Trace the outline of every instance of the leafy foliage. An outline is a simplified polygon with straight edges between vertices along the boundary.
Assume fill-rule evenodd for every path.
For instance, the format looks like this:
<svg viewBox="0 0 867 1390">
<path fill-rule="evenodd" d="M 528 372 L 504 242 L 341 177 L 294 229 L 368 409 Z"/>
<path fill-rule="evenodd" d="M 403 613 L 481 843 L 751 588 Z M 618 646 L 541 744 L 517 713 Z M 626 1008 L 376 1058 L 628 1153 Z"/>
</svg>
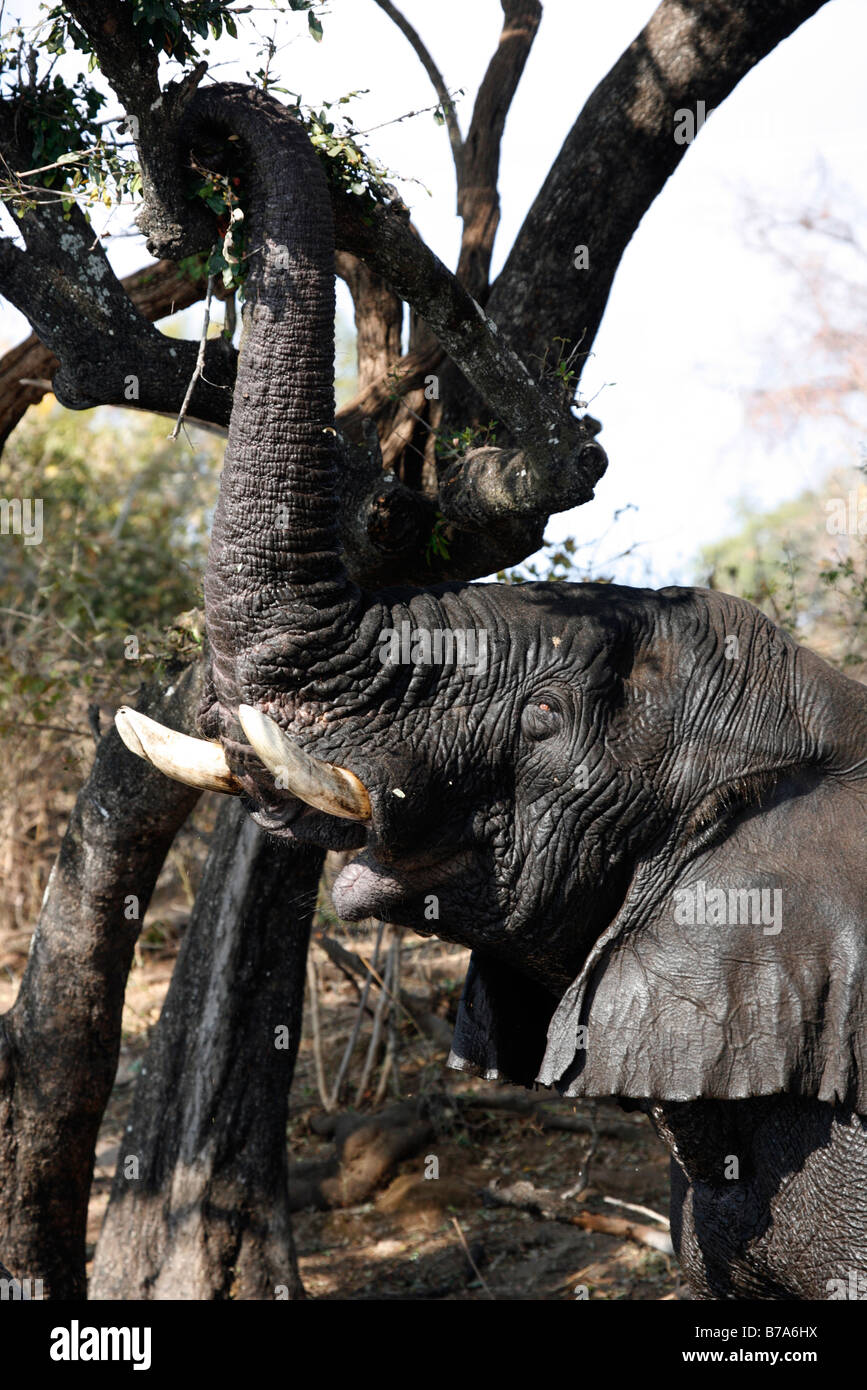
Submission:
<svg viewBox="0 0 867 1390">
<path fill-rule="evenodd" d="M 466 426 L 458 432 L 439 430 L 436 434 L 435 446 L 437 457 L 445 461 L 461 458 L 470 450 L 496 446 L 498 422 L 490 419 L 485 426 Z"/>
<path fill-rule="evenodd" d="M 43 542 L 29 546 L 17 535 L 0 536 L 0 604 L 4 639 L 0 659 L 0 737 L 23 716 L 35 722 L 47 717 L 77 689 L 93 702 L 114 697 L 138 684 L 163 659 L 201 643 L 194 623 L 172 631 L 178 615 L 199 605 L 209 511 L 215 500 L 221 441 L 207 435 L 190 445 L 168 441 L 165 421 L 143 418 L 100 424 L 44 407 L 30 415 L 12 437 L 0 460 L 0 496 L 43 500 Z"/>
<path fill-rule="evenodd" d="M 187 659 L 201 648 L 200 589 L 209 516 L 215 499 L 222 440 L 195 432 L 193 448 L 183 439 L 171 444 L 165 419 L 102 410 L 89 416 L 64 412 L 46 402 L 31 411 L 11 437 L 0 460 L 0 498 L 43 500 L 42 542 L 26 546 L 22 535 L 0 533 L 0 750 L 5 774 L 0 785 L 0 868 L 5 888 L 0 907 L 0 932 L 18 930 L 26 946 L 68 816 L 91 760 L 97 708 L 135 697 L 139 685 L 173 658 Z"/>
<path fill-rule="evenodd" d="M 448 561 L 450 554 L 447 531 L 448 524 L 446 519 L 442 513 L 437 511 L 425 551 L 425 557 L 427 565 L 432 565 L 434 558 L 440 557 Z"/>
<path fill-rule="evenodd" d="M 175 0 L 174 4 L 166 0 L 131 0 L 132 20 L 143 46 L 150 46 L 186 65 L 197 58 L 196 39 L 219 38 L 224 30 L 233 37 L 237 37 L 237 26 L 230 5 L 220 0 Z M 71 46 L 90 55 L 91 70 L 98 63 L 88 36 L 67 12 L 63 4 L 50 8 L 47 18 L 51 26 L 45 44 L 47 51 L 60 54 Z"/>
<path fill-rule="evenodd" d="M 52 71 L 57 58 L 73 49 L 87 58 L 88 73 L 99 65 L 89 37 L 60 3 L 49 8 L 38 43 L 32 47 L 22 26 L 15 23 L 0 39 L 0 84 L 5 99 L 19 102 L 25 125 L 32 133 L 32 182 L 7 175 L 0 180 L 0 197 L 20 215 L 46 196 L 43 190 L 53 190 L 67 212 L 75 198 L 86 208 L 98 202 L 109 206 L 134 199 L 143 189 L 138 162 L 122 153 L 131 140 L 124 114 L 97 120 L 107 98 L 80 72 L 71 84 Z M 201 42 L 227 35 L 238 38 L 238 19 L 249 14 L 250 6 L 236 11 L 223 0 L 124 0 L 143 48 L 149 48 L 187 68 L 210 52 Z M 317 114 L 307 107 L 308 118 L 295 106 L 300 119 L 308 119 L 314 144 L 330 160 L 338 160 L 341 181 L 359 192 L 373 191 L 383 173 L 355 145 L 348 131 L 337 134 L 327 116 L 328 105 Z M 318 42 L 324 30 L 313 0 L 289 0 L 288 7 L 271 1 L 275 16 L 293 11 L 307 12 L 309 33 Z M 251 81 L 276 89 L 268 67 L 248 75 Z M 200 188 L 193 186 L 191 196 L 199 196 Z"/>
<path fill-rule="evenodd" d="M 119 139 L 97 118 L 105 105 L 105 95 L 92 86 L 81 72 L 71 84 L 49 69 L 40 73 L 37 55 L 32 50 L 23 66 L 21 48 L 10 48 L 5 35 L 0 53 L 3 98 L 18 106 L 18 133 L 29 132 L 29 163 L 34 167 L 14 175 L 9 170 L 0 180 L 0 195 L 20 216 L 37 202 L 45 201 L 49 189 L 68 211 L 74 197 L 80 197 L 86 207 L 100 201 L 108 205 L 138 193 L 142 187 L 137 162 L 122 155 Z"/>
<path fill-rule="evenodd" d="M 821 489 L 804 491 L 799 497 L 767 512 L 746 516 L 740 529 L 732 536 L 700 552 L 698 581 L 740 596 L 758 606 L 799 641 L 814 648 L 828 660 L 858 675 L 867 664 L 867 533 L 835 535 L 828 530 L 829 502 L 854 498 L 862 517 L 867 516 L 867 486 L 857 469 L 832 471 Z"/>
</svg>

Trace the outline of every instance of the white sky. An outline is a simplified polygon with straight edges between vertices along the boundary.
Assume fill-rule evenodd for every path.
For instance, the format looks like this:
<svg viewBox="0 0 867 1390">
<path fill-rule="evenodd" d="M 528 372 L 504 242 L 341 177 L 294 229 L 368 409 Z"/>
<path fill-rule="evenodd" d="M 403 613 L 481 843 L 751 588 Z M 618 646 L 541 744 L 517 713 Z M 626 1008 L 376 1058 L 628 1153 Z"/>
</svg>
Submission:
<svg viewBox="0 0 867 1390">
<path fill-rule="evenodd" d="M 768 257 L 748 248 L 743 229 L 744 205 L 797 214 L 808 200 L 821 161 L 832 203 L 844 214 L 865 201 L 867 126 L 867 8 L 861 0 L 833 0 L 758 66 L 712 117 L 641 225 L 623 260 L 584 381 L 585 395 L 603 388 L 591 407 L 605 425 L 601 440 L 610 457 L 609 471 L 598 487 L 596 504 L 552 519 L 546 536 L 588 540 L 603 533 L 616 509 L 634 504 L 599 550 L 600 561 L 638 540 L 641 559 L 613 566 L 617 578 L 630 582 L 689 582 L 697 548 L 731 529 L 740 498 L 765 507 L 794 495 L 852 456 L 836 456 L 815 430 L 797 434 L 777 450 L 744 430 L 743 391 L 767 380 L 775 365 L 799 348 L 792 280 Z M 654 10 L 656 0 L 545 0 L 543 21 L 506 127 L 501 164 L 502 219 L 494 261 L 496 273 L 569 127 L 592 90 Z M 363 130 L 434 102 L 433 90 L 408 44 L 371 0 L 332 0 L 321 46 L 307 37 L 304 15 L 281 20 L 281 52 L 275 64 L 284 84 L 312 105 L 364 86 L 371 91 L 351 106 L 356 125 Z M 424 237 L 447 263 L 454 266 L 459 239 L 450 153 L 445 131 L 427 114 L 373 132 L 368 148 L 396 174 L 418 179 L 427 189 L 394 177 Z M 497 0 L 404 0 L 402 9 L 421 32 L 452 89 L 466 89 L 457 106 L 465 130 L 475 92 L 499 32 L 502 15 Z M 111 245 L 112 262 L 123 275 L 147 260 L 141 242 L 127 238 Z M 26 324 L 1 300 L 0 339 L 8 345 L 24 335 Z M 259 64 L 248 48 L 241 64 L 216 67 L 219 77 L 239 78 Z M 39 14 L 35 0 L 12 0 L 6 11 L 31 24 Z M 215 63 L 236 50 L 222 43 L 212 54 Z M 261 0 L 256 20 L 271 23 Z"/>
</svg>

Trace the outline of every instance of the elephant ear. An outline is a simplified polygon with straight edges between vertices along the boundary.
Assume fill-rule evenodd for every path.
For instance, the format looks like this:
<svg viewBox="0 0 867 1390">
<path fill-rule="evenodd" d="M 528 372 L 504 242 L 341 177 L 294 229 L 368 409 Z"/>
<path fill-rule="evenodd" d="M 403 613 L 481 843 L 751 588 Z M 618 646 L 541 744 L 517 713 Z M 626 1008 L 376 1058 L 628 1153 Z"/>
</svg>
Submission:
<svg viewBox="0 0 867 1390">
<path fill-rule="evenodd" d="M 700 1097 L 735 1099 L 785 1092 L 867 1111 L 867 879 L 864 850 L 867 843 L 867 798 L 863 791 L 828 778 L 811 784 L 779 786 L 764 805 L 740 816 L 719 842 L 699 853 L 662 893 L 650 891 L 661 870 L 658 863 L 639 873 L 618 917 L 602 938 L 555 1012 L 538 1080 L 566 1094 L 685 1101 Z"/>
<path fill-rule="evenodd" d="M 516 969 L 481 952 L 473 951 L 457 1013 L 454 1036 L 448 1065 L 454 1069 L 468 1071 L 490 1080 L 495 1079 L 532 1087 L 545 1051 L 547 1031 L 557 1000 Z"/>
</svg>

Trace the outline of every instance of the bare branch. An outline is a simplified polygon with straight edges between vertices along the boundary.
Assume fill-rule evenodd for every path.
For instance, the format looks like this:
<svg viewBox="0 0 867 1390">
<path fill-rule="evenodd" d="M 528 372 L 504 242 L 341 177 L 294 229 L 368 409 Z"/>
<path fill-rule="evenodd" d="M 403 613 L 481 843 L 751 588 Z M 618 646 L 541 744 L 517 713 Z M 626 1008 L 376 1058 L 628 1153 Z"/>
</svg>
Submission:
<svg viewBox="0 0 867 1390">
<path fill-rule="evenodd" d="M 595 429 L 565 413 L 543 390 L 499 332 L 498 327 L 430 249 L 411 230 L 407 218 L 394 206 L 377 206 L 362 219 L 355 210 L 350 195 L 333 192 L 338 244 L 363 258 L 405 300 L 409 301 L 437 336 L 441 344 L 512 436 L 521 440 L 521 451 L 488 451 L 475 469 L 472 490 L 459 484 L 460 470 L 453 469 L 447 497 L 441 493 L 445 515 L 476 528 L 481 518 L 496 519 L 524 515 L 546 515 L 589 501 L 606 464 L 604 453 L 591 437 Z"/>
<path fill-rule="evenodd" d="M 0 449 L 30 405 L 37 403 L 47 391 L 53 390 L 53 376 L 59 364 L 57 358 L 34 334 L 0 357 Z M 205 278 L 195 278 L 171 261 L 161 260 L 126 277 L 119 283 L 141 316 L 152 322 L 182 310 L 203 297 Z M 222 286 L 217 287 L 218 297 L 222 292 Z"/>
<path fill-rule="evenodd" d="M 210 311 L 214 287 L 215 277 L 212 275 L 208 277 L 201 334 L 194 370 L 188 386 L 176 421 L 169 438 L 176 439 L 184 422 L 189 404 L 198 381 L 202 376 L 204 368 L 210 318 Z"/>
<path fill-rule="evenodd" d="M 178 411 L 195 366 L 196 344 L 168 339 L 139 313 L 117 278 L 83 214 L 74 206 L 64 221 L 58 206 L 45 206 L 28 214 L 24 227 L 29 249 L 23 253 L 10 241 L 0 241 L 0 290 L 28 319 L 42 343 L 59 361 L 52 384 L 59 401 L 73 410 L 106 403 L 159 412 Z M 208 342 L 203 376 L 198 380 L 189 407 L 189 416 L 224 425 L 229 419 L 236 353 L 223 338 Z"/>
<path fill-rule="evenodd" d="M 542 7 L 538 0 L 501 0 L 504 17 L 502 33 L 477 94 L 470 126 L 464 146 L 458 189 L 458 211 L 464 222 L 457 277 L 481 303 L 486 297 L 491 256 L 500 216 L 498 185 L 500 153 L 506 117 L 521 77 L 542 17 Z"/>
<path fill-rule="evenodd" d="M 375 0 L 375 2 L 405 35 L 427 72 L 438 98 L 445 119 L 454 161 L 457 181 L 460 185 L 463 144 L 460 128 L 454 106 L 445 81 L 430 53 L 417 31 L 390 0 Z"/>
<path fill-rule="evenodd" d="M 401 338 L 403 318 L 403 304 L 380 277 L 371 272 L 359 259 L 346 252 L 338 252 L 336 258 L 336 271 L 347 285 L 353 298 L 356 333 L 356 346 L 358 370 L 358 389 L 361 394 L 376 381 L 385 377 L 397 364 L 401 355 Z"/>
<path fill-rule="evenodd" d="M 520 1180 L 510 1185 L 502 1186 L 494 1179 L 484 1191 L 484 1200 L 487 1205 L 511 1207 L 528 1212 L 539 1219 L 550 1220 L 630 1240 L 669 1255 L 674 1253 L 670 1236 L 667 1231 L 644 1224 L 581 1209 L 577 1212 L 563 1201 L 564 1194 L 547 1189 L 534 1187 L 529 1181 Z"/>
<path fill-rule="evenodd" d="M 702 0 L 702 4 L 663 0 L 645 27 L 592 94 L 565 141 L 529 213 L 489 297 L 486 309 L 529 363 L 541 360 L 558 334 L 591 349 L 624 250 L 646 212 L 691 145 L 675 141 L 676 112 L 692 110 L 703 100 L 707 113 L 720 104 L 746 74 L 780 42 L 820 9 L 827 0 L 782 0 L 771 6 L 760 0 Z M 589 268 L 576 268 L 577 246 L 587 247 Z"/>
<path fill-rule="evenodd" d="M 379 417 L 396 398 L 410 393 L 423 385 L 426 377 L 436 372 L 446 356 L 437 343 L 421 353 L 410 353 L 400 359 L 388 370 L 369 382 L 354 398 L 341 408 L 337 415 L 337 424 L 344 435 L 354 443 L 363 440 L 363 426 L 365 419 Z"/>
</svg>

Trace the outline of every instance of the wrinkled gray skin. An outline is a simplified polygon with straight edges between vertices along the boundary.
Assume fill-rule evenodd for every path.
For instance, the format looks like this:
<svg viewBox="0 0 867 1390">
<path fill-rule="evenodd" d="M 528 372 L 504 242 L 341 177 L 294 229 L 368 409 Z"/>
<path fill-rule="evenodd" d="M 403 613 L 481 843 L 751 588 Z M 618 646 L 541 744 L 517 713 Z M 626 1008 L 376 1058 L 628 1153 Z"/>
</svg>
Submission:
<svg viewBox="0 0 867 1390">
<path fill-rule="evenodd" d="M 213 683 L 200 723 L 204 735 L 221 740 L 256 821 L 276 835 L 361 851 L 336 882 L 335 906 L 349 920 L 373 915 L 474 948 L 452 1064 L 531 1083 L 536 1076 L 571 1095 L 613 1096 L 649 1111 L 673 1154 L 673 1233 L 695 1297 L 824 1299 L 854 1270 L 867 1274 L 867 1089 L 864 1078 L 867 791 L 867 692 L 797 645 L 748 604 L 717 593 L 678 588 L 654 592 L 599 585 L 472 585 L 368 595 L 349 584 L 337 548 L 332 382 L 333 270 L 329 198 L 305 138 L 272 99 L 240 89 L 198 93 L 193 108 L 198 132 L 239 132 L 250 163 L 247 235 L 263 252 L 251 261 L 245 336 L 206 586 Z M 334 819 L 282 793 L 246 743 L 236 716 L 240 702 L 263 709 L 310 754 L 350 769 L 369 789 L 371 823 Z M 485 633 L 485 667 L 381 662 L 381 634 L 406 622 L 416 630 Z M 697 886 L 780 892 L 781 921 L 680 924 L 675 893 Z"/>
</svg>

